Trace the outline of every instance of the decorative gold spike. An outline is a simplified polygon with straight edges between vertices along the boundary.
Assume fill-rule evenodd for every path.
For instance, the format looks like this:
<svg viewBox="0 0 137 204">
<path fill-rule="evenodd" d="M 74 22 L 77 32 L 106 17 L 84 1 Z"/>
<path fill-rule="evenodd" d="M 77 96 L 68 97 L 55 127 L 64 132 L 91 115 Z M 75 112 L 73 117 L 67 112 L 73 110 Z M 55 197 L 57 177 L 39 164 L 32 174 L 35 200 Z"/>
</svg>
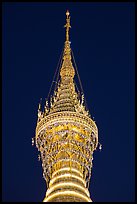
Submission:
<svg viewBox="0 0 137 204">
<path fill-rule="evenodd" d="M 82 93 L 82 100 L 81 104 L 83 105 L 84 101 L 84 95 Z"/>
<path fill-rule="evenodd" d="M 41 104 L 39 102 L 38 110 L 42 109 L 41 108 Z"/>
<path fill-rule="evenodd" d="M 41 99 L 40 97 L 39 107 L 38 105 L 38 110 L 42 109 L 41 108 L 42 97 Z"/>
</svg>

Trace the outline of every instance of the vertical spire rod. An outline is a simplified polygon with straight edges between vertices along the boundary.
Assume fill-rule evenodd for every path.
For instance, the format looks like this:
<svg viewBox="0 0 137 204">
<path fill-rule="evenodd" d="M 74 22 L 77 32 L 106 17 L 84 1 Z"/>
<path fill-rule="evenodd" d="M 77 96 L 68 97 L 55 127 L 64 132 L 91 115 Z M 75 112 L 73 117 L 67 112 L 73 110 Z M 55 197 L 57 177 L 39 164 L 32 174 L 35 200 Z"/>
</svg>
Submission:
<svg viewBox="0 0 137 204">
<path fill-rule="evenodd" d="M 69 41 L 69 28 L 71 28 L 70 23 L 70 18 L 69 14 L 70 14 L 68 10 L 67 10 L 66 14 L 67 18 L 66 19 L 66 23 L 64 27 L 66 27 L 66 41 Z"/>
</svg>

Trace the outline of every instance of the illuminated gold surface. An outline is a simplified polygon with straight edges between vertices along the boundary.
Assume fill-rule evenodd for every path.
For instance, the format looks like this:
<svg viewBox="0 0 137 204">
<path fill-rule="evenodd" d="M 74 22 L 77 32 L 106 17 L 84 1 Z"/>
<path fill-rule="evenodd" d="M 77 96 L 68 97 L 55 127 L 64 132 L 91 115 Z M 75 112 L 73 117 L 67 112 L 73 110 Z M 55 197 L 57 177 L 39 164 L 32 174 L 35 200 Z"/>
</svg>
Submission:
<svg viewBox="0 0 137 204">
<path fill-rule="evenodd" d="M 53 194 L 52 196 L 44 199 L 43 202 L 53 202 L 51 200 L 55 197 L 63 195 L 63 196 L 68 195 L 70 195 L 74 197 L 78 197 L 82 199 L 83 203 L 84 201 L 87 202 L 91 202 L 93 201 L 89 198 L 85 196 L 84 196 L 81 194 L 74 192 L 68 191 L 64 191 L 66 192 L 61 192 Z"/>
<path fill-rule="evenodd" d="M 46 195 L 47 196 L 54 190 L 59 187 L 68 186 L 77 187 L 75 188 L 80 188 L 80 190 L 85 191 L 87 195 L 88 196 L 89 196 L 89 192 L 86 188 L 82 187 L 81 186 L 76 184 L 73 182 L 63 182 L 65 183 L 62 182 L 60 183 L 55 185 L 51 187 L 47 190 Z"/>
<path fill-rule="evenodd" d="M 71 59 L 71 51 L 69 39 L 70 19 L 69 13 L 67 10 L 66 15 L 66 39 L 64 49 L 63 60 L 62 65 L 60 71 L 60 80 L 57 85 L 57 89 L 54 93 L 54 96 L 50 98 L 50 104 L 47 100 L 43 113 L 41 110 L 39 105 L 38 114 L 38 119 L 37 123 L 36 130 L 35 142 L 37 147 L 40 152 L 40 157 L 42 161 L 43 173 L 43 177 L 45 178 L 47 185 L 47 191 L 46 196 L 43 202 L 92 202 L 89 193 L 88 188 L 90 180 L 93 156 L 93 151 L 97 148 L 98 144 L 98 130 L 96 125 L 94 121 L 90 118 L 89 112 L 86 108 L 84 104 L 84 98 L 83 94 L 80 100 L 78 94 L 75 89 L 74 81 L 75 71 Z"/>
<path fill-rule="evenodd" d="M 67 168 L 61 168 L 53 172 L 52 177 L 53 177 L 58 173 L 62 171 L 66 171 L 66 169 L 68 173 L 69 172 L 71 171 L 71 173 L 74 172 L 78 173 L 82 178 L 83 176 L 84 175 L 77 170 L 73 168 L 70 169 L 70 167 L 65 167 Z"/>
<path fill-rule="evenodd" d="M 70 173 L 65 173 L 65 174 L 58 176 L 50 180 L 49 187 L 50 187 L 53 182 L 64 177 L 66 178 L 69 177 L 75 178 L 81 181 L 84 185 L 85 186 L 86 186 L 86 182 L 85 182 L 83 178 L 82 180 L 82 178 L 77 176 Z"/>
</svg>

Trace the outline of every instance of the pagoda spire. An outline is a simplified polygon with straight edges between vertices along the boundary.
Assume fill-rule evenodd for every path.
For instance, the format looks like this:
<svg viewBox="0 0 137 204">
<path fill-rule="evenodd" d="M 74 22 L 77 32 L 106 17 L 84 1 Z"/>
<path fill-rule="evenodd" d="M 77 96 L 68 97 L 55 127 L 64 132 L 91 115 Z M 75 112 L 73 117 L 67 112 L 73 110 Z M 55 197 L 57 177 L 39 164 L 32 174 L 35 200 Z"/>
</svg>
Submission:
<svg viewBox="0 0 137 204">
<path fill-rule="evenodd" d="M 80 102 L 80 98 L 75 88 L 76 88 L 75 85 L 74 81 L 75 71 L 72 61 L 72 53 L 70 45 L 69 36 L 70 21 L 69 11 L 67 11 L 66 14 L 67 18 L 66 19 L 66 26 L 65 24 L 66 30 L 66 40 L 64 44 L 63 58 L 60 70 L 60 75 L 61 79 L 58 84 L 57 82 L 57 87 L 55 97 L 52 104 L 52 102 L 50 102 L 50 107 L 49 114 L 55 113 L 58 112 L 67 111 L 78 112 L 84 114 L 85 116 L 89 114 L 88 113 L 84 104 L 84 100 L 83 96 L 81 101 Z"/>
<path fill-rule="evenodd" d="M 88 188 L 90 180 L 91 174 L 93 155 L 94 150 L 98 147 L 98 130 L 94 120 L 92 120 L 85 107 L 84 102 L 84 96 L 80 99 L 76 90 L 74 77 L 75 75 L 75 70 L 73 66 L 73 56 L 71 48 L 69 39 L 70 19 L 69 10 L 66 13 L 66 22 L 65 26 L 66 30 L 66 39 L 64 45 L 64 49 L 62 58 L 58 75 L 60 74 L 60 78 L 58 82 L 54 91 L 53 98 L 50 94 L 50 100 L 48 105 L 48 100 L 46 103 L 44 112 L 41 111 L 40 104 L 38 111 L 38 117 L 36 129 L 35 143 L 37 148 L 40 153 L 39 160 L 40 158 L 42 162 L 43 172 L 43 176 L 46 181 L 47 189 L 45 197 L 43 201 L 44 202 L 92 202 Z M 32 144 L 34 143 L 32 140 Z"/>
</svg>

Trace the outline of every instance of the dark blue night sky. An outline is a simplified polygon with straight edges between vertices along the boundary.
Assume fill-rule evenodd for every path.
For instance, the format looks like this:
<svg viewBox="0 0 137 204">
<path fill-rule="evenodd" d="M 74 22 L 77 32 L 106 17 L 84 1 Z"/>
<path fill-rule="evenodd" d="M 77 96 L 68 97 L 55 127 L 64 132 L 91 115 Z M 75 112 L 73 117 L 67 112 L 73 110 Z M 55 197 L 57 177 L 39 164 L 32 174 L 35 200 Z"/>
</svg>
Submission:
<svg viewBox="0 0 137 204">
<path fill-rule="evenodd" d="M 90 190 L 92 200 L 105 202 L 110 201 L 135 201 L 135 155 L 135 147 L 134 143 L 135 137 L 134 126 L 134 87 L 135 81 L 134 77 L 135 67 L 134 61 L 135 57 L 134 49 L 135 37 L 134 3 L 53 3 L 3 3 L 2 12 L 2 119 L 2 200 L 16 202 L 16 201 L 33 202 L 38 202 L 43 200 L 45 195 L 46 189 L 45 181 L 42 177 L 42 171 L 41 162 L 38 161 L 38 152 L 36 148 L 31 146 L 31 138 L 35 136 L 35 131 L 37 119 L 37 111 L 40 98 L 46 98 L 48 94 L 49 90 L 65 40 L 65 28 L 66 10 L 69 9 L 71 17 L 71 27 L 70 35 L 71 45 L 82 83 L 86 99 L 91 115 L 95 119 L 99 132 L 99 141 L 103 146 L 102 152 L 98 150 L 94 152 L 94 156 Z"/>
</svg>

